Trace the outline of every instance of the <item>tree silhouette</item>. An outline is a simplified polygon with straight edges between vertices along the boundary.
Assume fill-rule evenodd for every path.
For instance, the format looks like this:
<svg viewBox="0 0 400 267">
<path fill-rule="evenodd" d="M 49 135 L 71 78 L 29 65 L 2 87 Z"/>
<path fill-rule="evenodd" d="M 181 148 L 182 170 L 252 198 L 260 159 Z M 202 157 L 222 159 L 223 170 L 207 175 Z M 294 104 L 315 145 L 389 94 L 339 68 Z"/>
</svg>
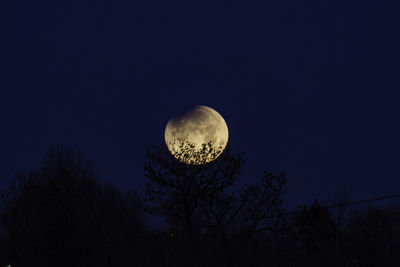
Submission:
<svg viewBox="0 0 400 267">
<path fill-rule="evenodd" d="M 364 210 L 357 209 L 352 211 L 349 217 L 347 228 L 345 229 L 346 239 L 343 245 L 346 254 L 348 258 L 355 258 L 359 260 L 361 266 L 399 266 L 400 262 L 399 254 L 400 250 L 400 208 L 388 207 L 384 208 L 380 207 L 369 206 Z"/>
<path fill-rule="evenodd" d="M 217 147 L 212 141 L 202 144 L 199 148 L 195 145 L 189 142 L 180 142 L 176 140 L 170 140 L 168 143 L 168 148 L 172 155 L 178 160 L 187 164 L 194 165 L 200 165 L 208 163 L 216 159 L 220 156 L 224 149 L 220 146 Z"/>
<path fill-rule="evenodd" d="M 243 160 L 241 155 L 232 155 L 229 148 L 216 160 L 205 164 L 207 156 L 205 154 L 212 152 L 212 144 L 203 145 L 203 153 L 197 153 L 191 144 L 187 143 L 184 147 L 182 146 L 180 154 L 172 155 L 165 146 L 159 147 L 154 145 L 148 148 L 147 153 L 147 160 L 144 168 L 147 181 L 146 185 L 147 207 L 147 211 L 161 215 L 165 217 L 169 223 L 181 224 L 180 234 L 193 238 L 196 233 L 193 227 L 193 217 L 196 210 L 200 207 L 201 201 L 205 199 L 206 195 L 212 192 L 224 191 L 233 184 L 240 172 Z M 191 164 L 182 163 L 179 159 L 182 157 L 187 158 L 191 158 Z"/>
<path fill-rule="evenodd" d="M 276 175 L 272 175 L 272 173 L 266 172 L 259 182 L 254 185 L 245 186 L 235 194 L 231 194 L 223 192 L 218 192 L 214 195 L 211 195 L 207 202 L 210 204 L 210 212 L 212 215 L 223 243 L 225 250 L 228 254 L 228 259 L 230 259 L 229 266 L 233 265 L 234 261 L 234 257 L 240 254 L 255 234 L 267 231 L 273 231 L 282 230 L 280 223 L 282 208 L 282 200 L 283 188 L 286 182 L 285 174 Z"/>
<path fill-rule="evenodd" d="M 217 159 L 205 164 L 207 158 L 212 157 L 207 153 L 213 153 L 212 144 L 203 144 L 201 153 L 193 150 L 193 145 L 187 143 L 181 146 L 180 153 L 172 155 L 165 146 L 158 147 L 154 145 L 147 149 L 147 158 L 144 169 L 147 180 L 146 186 L 147 208 L 148 212 L 163 215 L 171 226 L 181 225 L 180 233 L 193 243 L 197 237 L 214 236 L 221 242 L 222 249 L 226 256 L 226 265 L 231 266 L 235 263 L 233 258 L 241 252 L 255 233 L 276 229 L 278 225 L 282 202 L 281 198 L 286 180 L 284 174 L 276 176 L 266 172 L 264 177 L 257 184 L 244 187 L 237 191 L 230 190 L 239 175 L 243 162 L 242 154 L 233 155 L 229 146 Z M 191 164 L 186 164 L 180 161 L 180 157 L 191 158 Z M 196 229 L 194 226 L 197 221 Z"/>
<path fill-rule="evenodd" d="M 0 265 L 11 264 L 15 266 L 105 266 L 161 266 L 166 267 L 195 266 L 255 266 L 357 266 L 399 266 L 400 236 L 400 210 L 398 206 L 384 208 L 372 207 L 349 210 L 336 222 L 331 212 L 335 205 L 324 206 L 317 202 L 294 212 L 282 212 L 282 195 L 286 180 L 284 174 L 274 175 L 268 171 L 254 184 L 238 188 L 234 186 L 244 162 L 242 154 L 234 155 L 229 147 L 211 162 L 206 163 L 209 155 L 203 155 L 214 151 L 211 143 L 203 145 L 201 154 L 188 143 L 182 147 L 186 157 L 192 159 L 189 165 L 178 160 L 181 155 L 172 155 L 165 146 L 152 146 L 148 148 L 145 166 L 146 184 L 145 202 L 135 190 L 121 193 L 112 186 L 99 183 L 89 163 L 76 151 L 60 146 L 51 149 L 38 170 L 16 175 L 8 187 L 0 189 Z M 143 207 L 149 212 L 163 216 L 171 229 L 170 233 L 164 233 L 145 225 Z"/>
<path fill-rule="evenodd" d="M 298 232 L 299 237 L 301 246 L 308 252 L 314 252 L 322 250 L 327 250 L 333 245 L 335 241 L 337 228 L 336 224 L 331 215 L 327 207 L 320 205 L 316 199 L 313 204 L 309 209 L 305 208 L 297 215 L 296 220 L 296 228 Z"/>
<path fill-rule="evenodd" d="M 98 183 L 90 166 L 79 153 L 60 145 L 50 151 L 44 160 L 40 170 L 17 176 L 7 189 L 2 190 L 1 195 L 5 207 L 0 214 L 1 225 L 4 231 L 4 240 L 7 262 L 20 266 L 103 266 L 110 257 L 117 258 L 106 248 L 107 244 L 119 243 L 134 239 L 138 235 L 144 230 L 143 220 L 140 211 L 138 197 L 133 191 L 123 195 L 110 186 L 104 187 Z M 117 259 L 112 259 L 116 266 L 120 265 Z"/>
</svg>

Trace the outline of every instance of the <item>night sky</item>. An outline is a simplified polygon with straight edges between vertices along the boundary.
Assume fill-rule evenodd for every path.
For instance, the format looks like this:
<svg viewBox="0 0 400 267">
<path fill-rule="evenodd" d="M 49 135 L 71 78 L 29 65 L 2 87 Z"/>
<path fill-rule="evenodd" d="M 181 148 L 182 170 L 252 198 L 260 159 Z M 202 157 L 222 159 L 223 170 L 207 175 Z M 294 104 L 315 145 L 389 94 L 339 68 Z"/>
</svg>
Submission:
<svg viewBox="0 0 400 267">
<path fill-rule="evenodd" d="M 75 1 L 24 1 L 2 0 L 0 5 L 0 174 L 3 181 L 17 172 L 37 169 L 51 145 L 63 144 L 79 150 L 92 162 L 100 180 L 114 185 L 122 191 L 134 187 L 141 191 L 144 187 L 143 167 L 146 145 L 164 142 L 164 127 L 171 116 L 193 105 L 207 105 L 217 110 L 225 119 L 229 127 L 230 143 L 234 152 L 246 152 L 244 169 L 238 184 L 252 183 L 266 171 L 287 173 L 286 199 L 290 207 L 311 203 L 315 198 L 330 204 L 338 193 L 348 192 L 353 201 L 400 193 L 399 58 L 399 10 L 383 1 L 225 1 L 180 1 Z"/>
</svg>

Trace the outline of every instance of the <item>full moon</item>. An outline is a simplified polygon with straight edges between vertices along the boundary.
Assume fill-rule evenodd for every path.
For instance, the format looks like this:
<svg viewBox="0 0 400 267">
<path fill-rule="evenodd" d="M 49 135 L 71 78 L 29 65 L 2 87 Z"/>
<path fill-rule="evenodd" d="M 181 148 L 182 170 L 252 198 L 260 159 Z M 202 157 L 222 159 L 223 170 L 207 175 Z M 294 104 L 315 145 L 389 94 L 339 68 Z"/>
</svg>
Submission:
<svg viewBox="0 0 400 267">
<path fill-rule="evenodd" d="M 175 158 L 187 164 L 194 164 L 198 165 L 207 163 L 217 158 L 222 153 L 226 146 L 228 141 L 228 128 L 226 123 L 222 116 L 215 110 L 206 106 L 200 105 L 192 108 L 186 112 L 173 117 L 168 122 L 165 129 L 165 141 L 168 149 Z"/>
</svg>

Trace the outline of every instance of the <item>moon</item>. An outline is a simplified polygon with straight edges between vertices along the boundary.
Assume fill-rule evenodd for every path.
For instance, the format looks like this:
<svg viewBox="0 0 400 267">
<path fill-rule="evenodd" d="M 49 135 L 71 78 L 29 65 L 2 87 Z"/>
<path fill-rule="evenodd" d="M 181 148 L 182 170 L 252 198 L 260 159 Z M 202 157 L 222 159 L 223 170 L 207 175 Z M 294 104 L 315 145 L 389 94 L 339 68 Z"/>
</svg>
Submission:
<svg viewBox="0 0 400 267">
<path fill-rule="evenodd" d="M 165 141 L 168 149 L 175 158 L 187 164 L 194 164 L 196 165 L 205 164 L 216 159 L 221 154 L 227 145 L 229 136 L 227 124 L 222 116 L 215 110 L 207 106 L 201 105 L 197 105 L 185 112 L 172 117 L 168 122 L 165 129 Z"/>
</svg>

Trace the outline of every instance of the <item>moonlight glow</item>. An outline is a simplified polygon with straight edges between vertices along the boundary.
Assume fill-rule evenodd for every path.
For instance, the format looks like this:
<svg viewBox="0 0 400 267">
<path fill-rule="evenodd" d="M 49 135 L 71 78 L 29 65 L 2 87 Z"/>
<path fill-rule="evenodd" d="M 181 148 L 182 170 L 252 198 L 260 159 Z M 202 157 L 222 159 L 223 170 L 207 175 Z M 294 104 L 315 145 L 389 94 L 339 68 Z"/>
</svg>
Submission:
<svg viewBox="0 0 400 267">
<path fill-rule="evenodd" d="M 168 121 L 165 131 L 165 141 L 170 152 L 178 159 L 188 164 L 200 164 L 207 163 L 217 158 L 222 153 L 226 146 L 228 141 L 228 128 L 226 123 L 222 116 L 218 112 L 211 108 L 206 106 L 196 106 L 187 112 L 174 117 Z M 188 150 L 182 148 L 187 144 L 193 144 L 189 158 L 181 155 Z M 199 161 L 194 159 L 194 155 L 205 156 L 204 160 Z M 202 147 L 207 144 L 211 144 L 206 150 L 202 150 Z"/>
</svg>

